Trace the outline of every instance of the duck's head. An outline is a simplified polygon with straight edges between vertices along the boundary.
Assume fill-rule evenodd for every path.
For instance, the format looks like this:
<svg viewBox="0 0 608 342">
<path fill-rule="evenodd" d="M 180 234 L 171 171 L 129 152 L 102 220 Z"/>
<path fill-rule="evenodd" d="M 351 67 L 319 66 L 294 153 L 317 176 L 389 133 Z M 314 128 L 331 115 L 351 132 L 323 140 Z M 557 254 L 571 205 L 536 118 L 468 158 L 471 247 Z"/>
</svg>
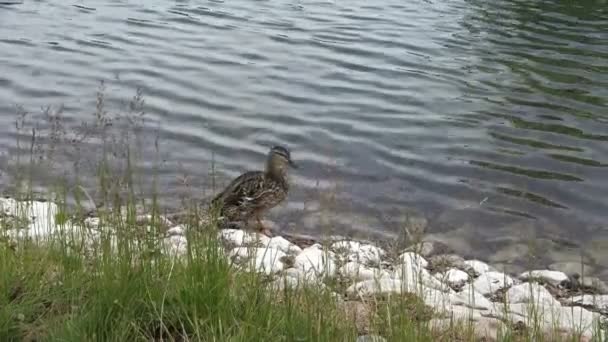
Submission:
<svg viewBox="0 0 608 342">
<path fill-rule="evenodd" d="M 282 146 L 274 146 L 269 150 L 267 161 L 266 170 L 270 175 L 275 176 L 286 176 L 288 167 L 297 168 L 298 167 L 291 158 L 290 151 L 286 148 Z"/>
</svg>

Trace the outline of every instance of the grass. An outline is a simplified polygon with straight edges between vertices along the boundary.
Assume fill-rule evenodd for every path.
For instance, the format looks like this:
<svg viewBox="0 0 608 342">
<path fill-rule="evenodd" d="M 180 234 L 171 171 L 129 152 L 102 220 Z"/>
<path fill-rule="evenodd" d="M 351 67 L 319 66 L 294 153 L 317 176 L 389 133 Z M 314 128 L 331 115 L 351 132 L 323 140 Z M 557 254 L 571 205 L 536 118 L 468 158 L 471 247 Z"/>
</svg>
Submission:
<svg viewBox="0 0 608 342">
<path fill-rule="evenodd" d="M 53 235 L 40 240 L 11 239 L 8 233 L 29 223 L 27 211 L 21 209 L 17 215 L 0 217 L 0 341 L 353 341 L 363 333 L 380 335 L 391 341 L 478 341 L 470 322 L 453 320 L 439 328 L 428 321 L 436 316 L 415 294 L 377 296 L 346 301 L 341 297 L 346 285 L 339 281 L 327 281 L 327 287 L 271 288 L 269 276 L 239 271 L 222 252 L 214 220 L 204 220 L 195 196 L 183 198 L 184 222 L 188 235 L 188 249 L 185 257 L 179 258 L 161 253 L 164 226 L 157 179 L 153 177 L 151 189 L 144 189 L 137 162 L 141 155 L 142 137 L 137 134 L 144 122 L 143 99 L 139 91 L 133 99 L 125 116 L 112 115 L 105 108 L 104 85 L 97 94 L 96 108 L 91 122 L 84 123 L 71 133 L 62 122 L 61 110 L 44 109 L 45 129 L 27 122 L 29 114 L 20 109 L 16 125 L 18 133 L 31 132 L 30 139 L 16 141 L 17 156 L 11 165 L 14 188 L 9 190 L 13 197 L 26 200 L 42 197 L 35 190 L 34 168 L 45 168 L 50 174 L 69 157 L 73 172 L 54 179 L 45 196 L 59 205 L 54 220 L 67 228 L 74 225 L 82 227 L 81 233 L 92 233 L 85 225 L 87 214 L 93 211 L 100 221 L 100 242 L 91 246 L 84 244 L 80 234 Z M 533 329 L 523 330 L 507 325 L 498 333 L 500 341 L 554 341 Z M 87 166 L 94 171 L 95 196 L 90 195 L 83 178 Z M 143 224 L 138 215 L 142 210 L 152 216 Z M 160 142 L 155 138 L 156 163 L 160 160 Z M 91 142 L 98 148 L 94 154 L 84 148 Z M 416 230 L 406 230 L 409 239 L 414 241 Z M 345 302 L 354 305 L 355 315 Z"/>
</svg>

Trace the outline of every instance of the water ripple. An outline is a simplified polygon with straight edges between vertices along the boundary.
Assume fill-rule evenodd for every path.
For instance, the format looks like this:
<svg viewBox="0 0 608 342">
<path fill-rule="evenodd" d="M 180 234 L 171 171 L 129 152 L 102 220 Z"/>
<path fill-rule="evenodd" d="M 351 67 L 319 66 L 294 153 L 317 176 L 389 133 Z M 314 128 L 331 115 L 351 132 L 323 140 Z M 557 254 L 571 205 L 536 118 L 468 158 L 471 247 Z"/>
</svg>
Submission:
<svg viewBox="0 0 608 342">
<path fill-rule="evenodd" d="M 258 168 L 269 144 L 286 143 L 304 166 L 296 175 L 292 203 L 300 203 L 310 192 L 334 182 L 345 184 L 340 203 L 344 210 L 371 213 L 397 206 L 429 211 L 428 202 L 445 210 L 488 197 L 492 200 L 478 210 L 520 218 L 547 218 L 563 222 L 605 222 L 608 203 L 596 200 L 608 192 L 605 174 L 608 158 L 608 10 L 598 2 L 509 1 L 461 0 L 443 2 L 382 0 L 378 2 L 293 1 L 207 1 L 204 6 L 186 1 L 169 3 L 160 1 L 134 2 L 115 1 L 67 4 L 42 0 L 0 9 L 0 63 L 4 66 L 0 81 L 0 116 L 0 147 L 8 150 L 14 143 L 14 105 L 23 105 L 29 112 L 50 104 L 65 104 L 69 122 L 78 122 L 94 111 L 96 85 L 106 79 L 108 103 L 116 106 L 128 100 L 139 86 L 145 90 L 148 135 L 159 134 L 174 163 L 185 165 L 204 184 L 213 159 L 225 180 L 248 168 Z M 179 171 L 163 168 L 163 184 L 171 184 Z M 394 231 L 394 227 L 378 226 L 384 235 Z"/>
</svg>

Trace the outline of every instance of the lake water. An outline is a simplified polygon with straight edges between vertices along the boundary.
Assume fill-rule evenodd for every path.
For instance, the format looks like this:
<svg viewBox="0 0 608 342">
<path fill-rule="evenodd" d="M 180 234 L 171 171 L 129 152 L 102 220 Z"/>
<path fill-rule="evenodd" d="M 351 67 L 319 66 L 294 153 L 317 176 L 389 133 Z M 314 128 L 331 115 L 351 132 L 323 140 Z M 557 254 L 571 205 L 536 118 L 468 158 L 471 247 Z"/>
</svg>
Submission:
<svg viewBox="0 0 608 342">
<path fill-rule="evenodd" d="M 321 220 L 340 234 L 372 234 L 395 237 L 404 210 L 416 210 L 429 218 L 431 232 L 448 233 L 483 244 L 484 240 L 520 234 L 504 228 L 515 222 L 530 228 L 535 235 L 588 240 L 607 235 L 608 207 L 608 4 L 604 1 L 451 0 L 447 1 L 355 0 L 162 1 L 158 0 L 70 1 L 24 0 L 22 4 L 0 5 L 0 145 L 2 151 L 14 151 L 16 105 L 39 115 L 40 106 L 61 106 L 68 126 L 93 116 L 99 81 L 105 80 L 107 105 L 117 107 L 134 95 L 137 88 L 143 88 L 146 115 L 145 134 L 158 137 L 163 160 L 159 181 L 166 199 L 176 199 L 185 173 L 192 190 L 208 189 L 211 165 L 218 170 L 220 185 L 246 169 L 261 168 L 268 145 L 285 144 L 302 167 L 292 174 L 293 190 L 288 205 L 274 211 L 273 218 L 311 236 L 317 234 Z M 316 208 L 332 208 L 330 213 L 320 214 Z M 143 166 L 152 173 L 152 162 Z"/>
</svg>

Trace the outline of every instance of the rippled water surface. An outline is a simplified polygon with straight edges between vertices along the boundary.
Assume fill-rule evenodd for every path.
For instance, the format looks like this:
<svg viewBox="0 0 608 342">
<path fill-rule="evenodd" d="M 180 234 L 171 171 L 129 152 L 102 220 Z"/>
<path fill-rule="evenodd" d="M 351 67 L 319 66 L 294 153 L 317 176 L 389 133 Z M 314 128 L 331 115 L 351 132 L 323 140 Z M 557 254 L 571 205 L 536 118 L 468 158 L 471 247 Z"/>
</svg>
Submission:
<svg viewBox="0 0 608 342">
<path fill-rule="evenodd" d="M 144 89 L 147 135 L 158 135 L 164 160 L 160 181 L 168 189 L 162 194 L 168 198 L 178 198 L 178 180 L 185 172 L 194 189 L 208 188 L 212 160 L 221 177 L 220 184 L 248 168 L 260 168 L 268 145 L 280 143 L 289 146 L 302 169 L 292 174 L 293 190 L 288 206 L 273 213 L 282 224 L 293 222 L 316 235 L 314 220 L 323 221 L 324 215 L 341 215 L 329 221 L 340 234 L 378 233 L 393 237 L 399 229 L 397 222 L 404 209 L 414 209 L 439 222 L 434 227 L 455 226 L 470 235 L 488 238 L 506 234 L 502 227 L 510 221 L 529 220 L 542 236 L 544 228 L 564 237 L 592 238 L 604 230 L 608 213 L 608 4 L 603 1 L 452 0 L 448 1 L 353 0 L 167 1 L 156 0 L 70 1 L 25 0 L 22 4 L 0 5 L 0 145 L 7 152 L 15 143 L 15 105 L 35 113 L 42 106 L 63 104 L 68 125 L 93 116 L 99 80 L 105 80 L 108 103 L 117 105 L 133 96 L 137 87 Z M 315 207 L 335 207 L 333 214 L 318 214 Z M 301 214 L 303 208 L 314 213 L 313 219 Z M 279 215 L 280 210 L 291 210 L 292 215 Z"/>
</svg>

